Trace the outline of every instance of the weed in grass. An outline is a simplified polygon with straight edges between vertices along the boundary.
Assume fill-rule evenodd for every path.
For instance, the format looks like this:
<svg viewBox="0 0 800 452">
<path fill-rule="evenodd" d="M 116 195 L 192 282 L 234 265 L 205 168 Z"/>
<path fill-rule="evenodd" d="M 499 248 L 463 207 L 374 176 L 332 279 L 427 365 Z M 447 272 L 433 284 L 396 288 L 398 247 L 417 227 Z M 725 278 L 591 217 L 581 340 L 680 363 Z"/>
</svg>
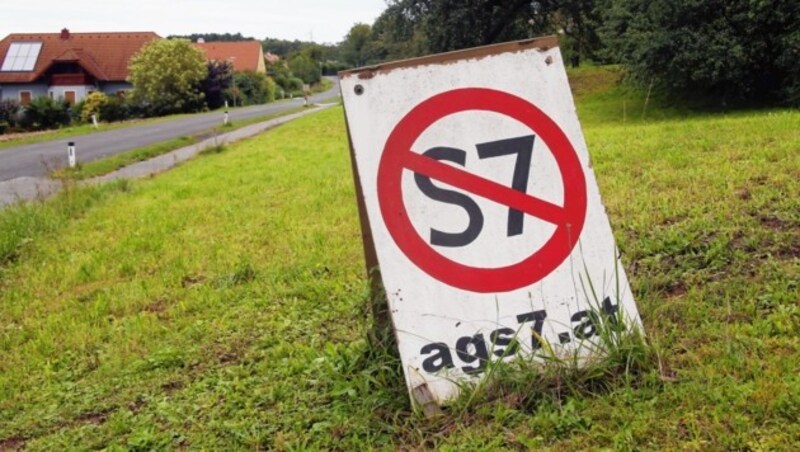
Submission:
<svg viewBox="0 0 800 452">
<path fill-rule="evenodd" d="M 625 317 L 622 309 L 615 312 L 604 309 L 599 299 L 590 304 L 589 316 L 594 339 L 582 341 L 577 349 L 567 352 L 539 338 L 542 346 L 539 350 L 525 357 L 509 361 L 500 359 L 486 363 L 485 378 L 478 383 L 461 383 L 461 396 L 453 404 L 453 410 L 462 418 L 479 406 L 499 401 L 508 407 L 534 413 L 542 402 L 561 404 L 570 398 L 593 396 L 610 392 L 619 387 L 632 388 L 641 383 L 643 377 L 663 367 L 653 346 L 647 341 L 636 323 Z"/>
</svg>

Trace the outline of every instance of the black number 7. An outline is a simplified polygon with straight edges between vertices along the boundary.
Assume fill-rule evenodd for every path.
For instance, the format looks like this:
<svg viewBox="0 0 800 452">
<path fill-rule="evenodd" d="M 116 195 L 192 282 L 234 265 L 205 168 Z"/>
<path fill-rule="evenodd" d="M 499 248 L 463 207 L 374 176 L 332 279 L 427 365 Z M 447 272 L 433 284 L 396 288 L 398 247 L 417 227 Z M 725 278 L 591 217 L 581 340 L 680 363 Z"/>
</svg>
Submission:
<svg viewBox="0 0 800 452">
<path fill-rule="evenodd" d="M 479 157 L 481 159 L 489 158 L 513 154 L 517 155 L 511 188 L 520 192 L 526 193 L 531 166 L 532 154 L 535 137 L 534 135 L 529 135 L 520 137 L 479 144 L 476 145 Z M 524 212 L 510 208 L 509 209 L 507 228 L 507 236 L 511 237 L 517 235 L 522 234 L 524 221 Z"/>
</svg>

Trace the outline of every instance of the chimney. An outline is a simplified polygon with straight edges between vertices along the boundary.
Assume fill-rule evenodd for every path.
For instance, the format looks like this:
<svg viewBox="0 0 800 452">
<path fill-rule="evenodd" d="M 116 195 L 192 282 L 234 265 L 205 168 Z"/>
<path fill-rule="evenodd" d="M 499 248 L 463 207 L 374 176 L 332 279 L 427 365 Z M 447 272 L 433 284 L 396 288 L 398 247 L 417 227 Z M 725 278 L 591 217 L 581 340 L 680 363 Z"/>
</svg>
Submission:
<svg viewBox="0 0 800 452">
<path fill-rule="evenodd" d="M 70 33 L 68 29 L 67 28 L 63 28 L 61 31 L 61 33 L 60 37 L 62 40 L 66 40 L 70 38 Z"/>
</svg>

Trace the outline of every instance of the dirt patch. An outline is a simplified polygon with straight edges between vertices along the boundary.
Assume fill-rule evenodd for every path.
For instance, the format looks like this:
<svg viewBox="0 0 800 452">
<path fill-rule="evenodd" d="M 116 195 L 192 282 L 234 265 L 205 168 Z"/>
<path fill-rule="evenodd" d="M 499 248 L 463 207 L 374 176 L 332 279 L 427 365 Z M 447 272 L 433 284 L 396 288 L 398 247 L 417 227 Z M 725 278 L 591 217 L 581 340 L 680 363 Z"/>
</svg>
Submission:
<svg viewBox="0 0 800 452">
<path fill-rule="evenodd" d="M 785 260 L 800 259 L 800 244 L 791 244 L 784 248 L 779 248 L 775 254 L 775 256 L 780 259 Z"/>
<path fill-rule="evenodd" d="M 97 425 L 101 425 L 107 421 L 109 414 L 114 410 L 103 410 L 101 411 L 84 413 L 78 416 L 75 420 L 79 423 Z"/>
<path fill-rule="evenodd" d="M 146 403 L 145 401 L 140 398 L 138 398 L 134 401 L 129 403 L 127 407 L 128 407 L 129 411 L 130 411 L 135 414 L 139 412 L 143 408 Z"/>
<path fill-rule="evenodd" d="M 171 394 L 183 388 L 184 386 L 183 382 L 179 381 L 174 381 L 163 384 L 161 387 L 167 394 Z"/>
<path fill-rule="evenodd" d="M 781 219 L 776 216 L 772 215 L 763 215 L 758 218 L 761 225 L 773 230 L 780 231 L 787 230 L 791 228 L 791 224 L 787 221 Z"/>
<path fill-rule="evenodd" d="M 226 365 L 238 362 L 240 357 L 236 352 L 224 352 L 218 356 L 218 362 L 221 364 Z"/>
<path fill-rule="evenodd" d="M 0 451 L 4 452 L 7 451 L 13 451 L 22 450 L 26 442 L 25 438 L 19 436 L 16 436 L 0 440 Z"/>
<path fill-rule="evenodd" d="M 206 280 L 205 276 L 201 275 L 185 275 L 181 280 L 181 287 L 186 288 L 201 284 Z"/>
<path fill-rule="evenodd" d="M 144 311 L 156 314 L 160 314 L 167 310 L 167 301 L 163 298 L 159 297 L 151 303 L 144 308 Z"/>
<path fill-rule="evenodd" d="M 677 282 L 670 285 L 665 288 L 665 292 L 668 297 L 673 298 L 682 297 L 689 291 L 683 282 Z"/>
<path fill-rule="evenodd" d="M 737 189 L 734 193 L 736 197 L 742 200 L 749 200 L 753 197 L 752 196 L 751 192 L 746 188 Z"/>
</svg>

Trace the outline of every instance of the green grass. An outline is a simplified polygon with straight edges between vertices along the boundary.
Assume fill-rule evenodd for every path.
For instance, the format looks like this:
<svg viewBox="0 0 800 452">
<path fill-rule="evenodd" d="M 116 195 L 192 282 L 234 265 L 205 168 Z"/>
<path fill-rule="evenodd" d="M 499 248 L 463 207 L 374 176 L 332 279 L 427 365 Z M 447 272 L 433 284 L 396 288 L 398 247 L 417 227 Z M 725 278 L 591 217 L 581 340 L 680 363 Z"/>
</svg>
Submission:
<svg viewBox="0 0 800 452">
<path fill-rule="evenodd" d="M 58 179 L 81 180 L 103 175 L 114 171 L 137 162 L 143 161 L 198 142 L 195 138 L 187 136 L 182 136 L 170 140 L 142 147 L 85 163 L 82 163 L 73 168 L 64 167 L 53 172 L 52 176 Z"/>
<path fill-rule="evenodd" d="M 426 420 L 410 408 L 397 359 L 387 350 L 369 345 L 370 311 L 342 110 L 330 109 L 201 157 L 153 179 L 61 195 L 48 202 L 0 211 L 0 237 L 13 230 L 0 275 L 0 448 L 23 445 L 33 450 L 63 448 L 192 449 L 362 449 L 366 448 L 517 449 L 795 449 L 800 435 L 800 163 L 800 112 L 778 111 L 696 116 L 664 114 L 660 120 L 604 118 L 598 98 L 615 85 L 576 96 L 595 170 L 651 346 L 622 343 L 616 363 L 635 362 L 643 365 L 593 367 L 588 375 L 555 369 L 499 367 L 495 382 L 469 401 L 461 400 L 437 419 Z M 74 209 L 65 208 L 65 196 L 80 196 Z"/>
<path fill-rule="evenodd" d="M 229 132 L 253 124 L 303 111 L 304 107 L 299 107 L 277 113 L 249 118 L 243 120 L 231 121 L 224 125 L 220 125 L 209 131 L 203 132 L 194 137 L 184 136 L 124 152 L 78 165 L 74 168 L 65 167 L 53 172 L 52 176 L 58 179 L 75 180 L 83 180 L 107 174 L 132 164 L 152 158 L 198 142 L 198 137 Z"/>
</svg>

